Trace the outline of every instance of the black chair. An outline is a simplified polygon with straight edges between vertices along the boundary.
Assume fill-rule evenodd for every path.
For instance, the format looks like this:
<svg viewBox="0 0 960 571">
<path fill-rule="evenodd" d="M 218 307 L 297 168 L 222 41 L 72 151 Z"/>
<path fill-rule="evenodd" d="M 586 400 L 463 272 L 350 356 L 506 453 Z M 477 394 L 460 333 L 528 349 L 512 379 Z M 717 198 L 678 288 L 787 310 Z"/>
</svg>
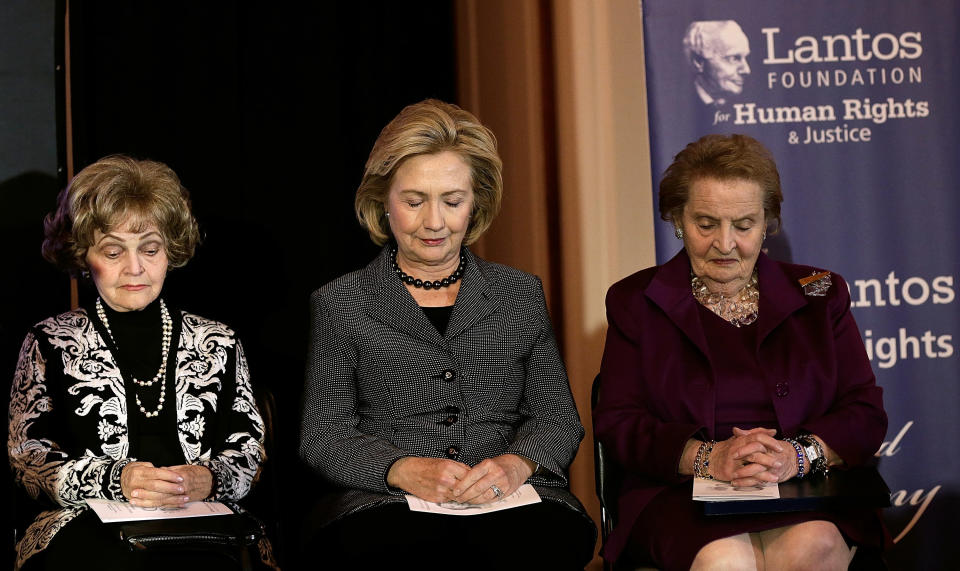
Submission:
<svg viewBox="0 0 960 571">
<path fill-rule="evenodd" d="M 271 542 L 275 557 L 279 562 L 283 554 L 284 536 L 281 523 L 283 520 L 281 508 L 283 504 L 280 500 L 280 484 L 284 481 L 282 455 L 278 447 L 277 405 L 274 394 L 268 387 L 258 386 L 255 392 L 255 398 L 265 426 L 264 444 L 268 457 L 249 496 L 244 501 L 251 511 L 259 515 L 265 524 L 267 536 Z"/>
<path fill-rule="evenodd" d="M 601 541 L 605 544 L 613 528 L 616 517 L 616 497 L 619 486 L 619 474 L 612 462 L 604 445 L 594 436 L 594 452 L 596 491 L 601 507 Z M 591 406 L 595 407 L 597 403 L 600 378 L 598 374 L 592 384 Z"/>
<path fill-rule="evenodd" d="M 22 487 L 15 483 L 12 471 L 8 471 L 6 500 L 8 509 L 5 516 L 7 520 L 10 543 L 8 544 L 7 559 L 12 570 L 16 560 L 16 545 L 22 537 L 25 529 L 30 522 L 25 509 L 28 501 L 33 501 L 24 491 Z"/>
<path fill-rule="evenodd" d="M 601 507 L 601 535 L 602 545 L 606 544 L 608 538 L 613 529 L 617 519 L 617 501 L 622 480 L 622 473 L 620 468 L 611 457 L 605 446 L 594 436 L 594 452 L 596 491 Z M 604 569 L 610 571 L 622 569 L 632 569 L 637 567 L 628 562 L 623 555 L 616 565 L 604 558 Z M 598 399 L 600 375 L 596 375 L 592 385 L 591 406 L 595 407 Z"/>
</svg>

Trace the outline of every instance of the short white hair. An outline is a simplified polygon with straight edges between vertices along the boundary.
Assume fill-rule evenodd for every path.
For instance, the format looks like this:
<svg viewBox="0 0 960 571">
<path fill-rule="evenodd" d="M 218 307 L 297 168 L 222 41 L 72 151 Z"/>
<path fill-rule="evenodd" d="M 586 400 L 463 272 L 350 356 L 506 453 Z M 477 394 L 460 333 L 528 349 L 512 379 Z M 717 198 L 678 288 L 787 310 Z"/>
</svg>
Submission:
<svg viewBox="0 0 960 571">
<path fill-rule="evenodd" d="M 683 48 L 685 56 L 689 62 L 693 63 L 693 55 L 695 54 L 702 57 L 706 57 L 710 54 L 704 53 L 713 48 L 709 48 L 710 41 L 725 29 L 731 26 L 745 36 L 745 35 L 737 22 L 732 20 L 726 20 L 722 21 L 696 21 L 691 23 L 688 27 L 683 39 Z"/>
</svg>

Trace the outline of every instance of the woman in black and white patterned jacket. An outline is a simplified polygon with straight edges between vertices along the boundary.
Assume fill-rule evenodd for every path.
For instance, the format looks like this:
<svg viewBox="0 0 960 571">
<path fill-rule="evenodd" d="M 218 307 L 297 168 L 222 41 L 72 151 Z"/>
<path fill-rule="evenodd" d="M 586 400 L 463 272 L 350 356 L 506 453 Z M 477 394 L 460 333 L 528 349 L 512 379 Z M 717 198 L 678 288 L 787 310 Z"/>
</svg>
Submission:
<svg viewBox="0 0 960 571">
<path fill-rule="evenodd" d="M 469 113 L 452 104 L 429 100 L 406 107 L 381 133 L 369 157 L 355 201 L 357 217 L 383 251 L 367 267 L 329 283 L 312 295 L 312 326 L 301 437 L 301 454 L 306 463 L 337 489 L 319 503 L 308 531 L 310 552 L 333 565 L 356 565 L 363 568 L 394 564 L 399 553 L 408 553 L 411 561 L 471 568 L 581 569 L 592 556 L 597 531 L 568 487 L 567 470 L 584 434 L 552 330 L 541 283 L 535 276 L 478 258 L 467 247 L 489 227 L 499 208 L 502 189 L 501 164 L 493 134 Z M 469 517 L 458 517 L 409 511 L 404 495 L 463 508 L 492 504 L 512 494 L 528 482 L 542 498 L 540 503 Z"/>
<path fill-rule="evenodd" d="M 174 172 L 162 163 L 112 155 L 83 169 L 60 195 L 57 210 L 46 219 L 43 256 L 63 269 L 91 276 L 99 296 L 91 305 L 41 321 L 30 330 L 23 344 L 13 382 L 9 412 L 8 453 L 16 480 L 36 501 L 38 513 L 17 545 L 17 566 L 27 569 L 66 569 L 88 555 L 101 568 L 136 568 L 124 544 L 107 530 L 85 503 L 87 499 L 121 500 L 140 507 L 176 507 L 193 500 L 237 500 L 247 495 L 265 457 L 263 422 L 255 404 L 243 350 L 233 331 L 223 324 L 169 307 L 160 295 L 168 269 L 182 266 L 192 257 L 199 235 L 187 193 Z M 189 566 L 194 556 L 182 558 L 180 567 Z"/>
</svg>

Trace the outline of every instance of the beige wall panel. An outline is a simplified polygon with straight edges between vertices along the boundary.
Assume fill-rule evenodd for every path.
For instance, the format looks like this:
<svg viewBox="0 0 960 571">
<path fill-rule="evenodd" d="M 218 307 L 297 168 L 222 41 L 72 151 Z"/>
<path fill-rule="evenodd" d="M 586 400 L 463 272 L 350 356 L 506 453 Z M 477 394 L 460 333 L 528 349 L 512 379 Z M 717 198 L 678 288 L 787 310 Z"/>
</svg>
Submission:
<svg viewBox="0 0 960 571">
<path fill-rule="evenodd" d="M 622 277 L 654 263 L 653 223 L 640 9 L 637 1 L 621 0 L 586 2 L 575 0 L 558 0 L 554 3 L 555 49 L 557 66 L 558 152 L 562 239 L 562 275 L 565 324 L 563 342 L 572 387 L 589 433 L 571 470 L 578 494 L 599 522 L 599 506 L 594 494 L 582 484 L 593 479 L 593 442 L 590 412 L 590 389 L 600 363 L 606 328 L 604 297 L 609 286 Z"/>
<path fill-rule="evenodd" d="M 547 288 L 547 299 L 551 301 L 547 210 L 546 141 L 542 112 L 544 99 L 541 11 L 537 2 L 530 0 L 462 0 L 457 3 L 460 92 L 460 103 L 495 132 L 504 164 L 504 192 L 502 210 L 490 229 L 474 248 L 483 257 L 539 275 Z"/>
<path fill-rule="evenodd" d="M 599 522 L 599 506 L 595 496 L 589 390 L 599 367 L 606 327 L 604 299 L 607 288 L 618 279 L 654 263 L 653 223 L 640 10 L 637 0 L 552 0 L 457 0 L 458 55 L 461 105 L 477 114 L 497 134 L 504 163 L 505 191 L 503 212 L 475 249 L 484 257 L 536 273 L 544 279 L 574 392 L 588 434 L 571 469 L 571 488 Z M 559 201 L 559 212 L 551 219 L 550 200 Z M 550 242 L 551 231 L 560 238 Z M 555 109 L 556 116 L 543 113 Z M 599 558 L 591 566 L 599 568 Z"/>
</svg>

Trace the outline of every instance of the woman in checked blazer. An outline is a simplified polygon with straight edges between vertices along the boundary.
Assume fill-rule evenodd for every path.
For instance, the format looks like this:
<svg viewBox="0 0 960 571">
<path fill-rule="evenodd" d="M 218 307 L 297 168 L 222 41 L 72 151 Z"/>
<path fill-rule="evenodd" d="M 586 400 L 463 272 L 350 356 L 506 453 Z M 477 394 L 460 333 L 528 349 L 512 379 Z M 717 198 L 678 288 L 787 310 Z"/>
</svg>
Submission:
<svg viewBox="0 0 960 571">
<path fill-rule="evenodd" d="M 481 260 L 466 248 L 488 228 L 499 208 L 502 187 L 501 164 L 493 134 L 469 113 L 451 104 L 429 100 L 406 107 L 381 133 L 369 157 L 356 200 L 357 218 L 383 250 L 367 267 L 329 283 L 312 295 L 312 325 L 300 448 L 302 459 L 337 489 L 322 500 L 315 513 L 311 550 L 340 562 L 364 567 L 394 562 L 401 551 L 417 561 L 503 568 L 582 568 L 592 556 L 596 530 L 577 499 L 568 491 L 567 469 L 584 434 L 551 327 L 540 279 L 515 269 Z M 510 497 L 522 484 L 532 484 L 542 502 L 464 518 L 410 511 L 405 494 L 469 510 Z"/>
</svg>

